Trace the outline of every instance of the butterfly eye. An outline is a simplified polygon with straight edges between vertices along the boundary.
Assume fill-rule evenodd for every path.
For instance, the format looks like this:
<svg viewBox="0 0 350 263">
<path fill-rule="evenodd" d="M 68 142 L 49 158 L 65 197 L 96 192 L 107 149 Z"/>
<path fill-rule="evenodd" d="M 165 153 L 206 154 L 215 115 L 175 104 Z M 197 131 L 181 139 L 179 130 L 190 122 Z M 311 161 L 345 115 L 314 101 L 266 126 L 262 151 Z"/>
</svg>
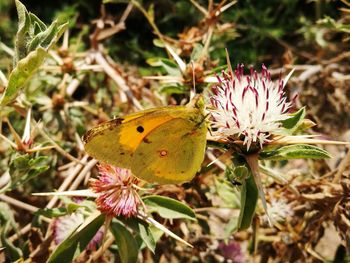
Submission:
<svg viewBox="0 0 350 263">
<path fill-rule="evenodd" d="M 141 133 L 144 131 L 144 127 L 142 126 L 138 126 L 137 129 L 138 132 Z"/>
</svg>

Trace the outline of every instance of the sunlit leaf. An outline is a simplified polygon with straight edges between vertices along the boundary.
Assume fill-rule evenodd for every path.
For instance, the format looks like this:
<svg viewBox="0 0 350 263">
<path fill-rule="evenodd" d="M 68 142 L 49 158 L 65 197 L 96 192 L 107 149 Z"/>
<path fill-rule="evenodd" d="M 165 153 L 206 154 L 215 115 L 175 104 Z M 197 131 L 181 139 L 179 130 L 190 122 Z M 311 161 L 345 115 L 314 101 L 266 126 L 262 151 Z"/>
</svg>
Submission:
<svg viewBox="0 0 350 263">
<path fill-rule="evenodd" d="M 282 127 L 286 129 L 288 134 L 293 135 L 294 133 L 298 128 L 298 127 L 302 122 L 306 114 L 305 107 L 303 107 L 296 112 L 291 114 L 291 118 L 290 116 L 288 119 L 281 121 L 282 123 Z"/>
<path fill-rule="evenodd" d="M 44 49 L 40 47 L 34 51 L 30 52 L 27 56 L 19 61 L 17 65 L 10 74 L 9 79 L 8 85 L 1 99 L 0 104 L 3 105 L 9 104 L 11 102 L 15 99 L 20 91 L 23 87 L 25 83 L 34 73 L 42 64 L 47 54 L 47 53 Z"/>
<path fill-rule="evenodd" d="M 185 204 L 176 200 L 166 197 L 154 195 L 152 196 L 148 196 L 142 199 L 147 207 L 149 212 L 156 212 L 161 216 L 164 218 L 173 218 L 171 219 L 180 218 L 184 218 L 192 220 L 195 220 L 195 214 L 193 210 Z"/>
<path fill-rule="evenodd" d="M 297 144 L 293 145 L 289 145 L 281 147 L 275 150 L 268 151 L 264 151 L 260 153 L 260 158 L 266 160 L 278 160 L 301 159 L 320 159 L 329 158 L 331 157 L 328 152 L 322 149 L 312 145 L 300 144 Z"/>
<path fill-rule="evenodd" d="M 16 35 L 15 44 L 15 65 L 22 59 L 27 55 L 27 51 L 26 47 L 27 43 L 27 33 L 30 27 L 30 17 L 26 8 L 20 1 L 16 0 L 15 2 L 17 10 L 18 16 L 18 30 Z"/>
</svg>

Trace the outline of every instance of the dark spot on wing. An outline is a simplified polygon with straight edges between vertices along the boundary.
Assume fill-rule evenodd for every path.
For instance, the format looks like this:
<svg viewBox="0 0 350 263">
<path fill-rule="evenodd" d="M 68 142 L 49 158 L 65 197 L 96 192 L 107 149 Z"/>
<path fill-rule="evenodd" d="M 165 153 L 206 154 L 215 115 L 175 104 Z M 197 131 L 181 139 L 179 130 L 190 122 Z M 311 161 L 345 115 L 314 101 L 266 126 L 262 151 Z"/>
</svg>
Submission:
<svg viewBox="0 0 350 263">
<path fill-rule="evenodd" d="M 140 126 L 137 127 L 137 131 L 140 133 L 144 132 L 144 127 L 140 125 Z"/>
<path fill-rule="evenodd" d="M 125 153 L 124 152 L 120 152 L 120 155 L 125 155 Z"/>
<path fill-rule="evenodd" d="M 185 172 L 186 171 L 181 171 L 181 174 L 184 174 Z"/>
<path fill-rule="evenodd" d="M 143 137 L 143 142 L 146 142 L 144 143 L 150 144 L 151 142 L 146 136 L 144 139 Z"/>
</svg>

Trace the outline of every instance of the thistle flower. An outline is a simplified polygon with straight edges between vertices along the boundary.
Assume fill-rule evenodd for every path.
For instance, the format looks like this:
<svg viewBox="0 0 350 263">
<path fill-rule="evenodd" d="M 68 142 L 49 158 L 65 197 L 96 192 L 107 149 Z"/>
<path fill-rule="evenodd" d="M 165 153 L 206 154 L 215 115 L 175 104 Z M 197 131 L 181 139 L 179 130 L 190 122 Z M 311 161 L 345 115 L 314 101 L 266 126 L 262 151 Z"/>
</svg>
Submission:
<svg viewBox="0 0 350 263">
<path fill-rule="evenodd" d="M 222 255 L 227 261 L 229 260 L 236 263 L 241 263 L 245 262 L 244 256 L 240 243 L 237 242 L 233 240 L 230 240 L 226 245 L 226 243 L 222 241 L 219 245 L 218 248 L 220 251 Z"/>
<path fill-rule="evenodd" d="M 54 238 L 54 242 L 55 242 L 57 246 L 59 244 L 69 236 L 79 225 L 83 224 L 84 220 L 84 217 L 82 213 L 78 211 L 77 211 L 73 213 L 72 214 L 63 216 L 58 218 L 54 221 L 52 226 Z M 104 229 L 100 228 L 95 235 L 88 244 L 86 248 L 88 251 L 96 250 L 97 245 L 101 243 L 103 238 L 103 230 Z"/>
<path fill-rule="evenodd" d="M 249 151 L 249 149 L 252 143 L 257 143 L 261 146 L 267 142 L 270 135 L 276 133 L 281 126 L 281 121 L 289 117 L 286 114 L 292 103 L 287 102 L 284 91 L 285 84 L 290 75 L 284 80 L 272 81 L 270 74 L 266 67 L 262 65 L 261 75 L 251 68 L 250 75 L 244 75 L 244 69 L 243 64 L 239 64 L 233 74 L 232 69 L 229 74 L 222 72 L 222 77 L 217 77 L 219 83 L 213 89 L 213 95 L 210 99 L 213 107 L 211 111 L 212 121 L 212 127 L 216 129 L 216 135 L 223 136 L 232 139 L 236 139 L 241 138 Z"/>
<path fill-rule="evenodd" d="M 281 222 L 285 221 L 288 216 L 292 216 L 293 212 L 292 207 L 288 204 L 286 200 L 282 198 L 276 199 L 272 198 L 270 202 L 270 206 L 268 208 L 268 212 L 270 217 L 273 222 Z M 269 218 L 268 220 L 267 214 L 262 217 L 262 220 L 268 222 Z"/>
<path fill-rule="evenodd" d="M 121 216 L 130 217 L 136 215 L 138 207 L 141 203 L 141 201 L 134 186 L 140 181 L 137 178 L 133 176 L 130 170 L 113 166 L 106 164 L 102 164 L 98 166 L 100 176 L 96 179 L 90 179 L 90 186 L 94 192 L 100 194 L 96 199 L 96 203 L 100 211 L 111 216 Z"/>
</svg>

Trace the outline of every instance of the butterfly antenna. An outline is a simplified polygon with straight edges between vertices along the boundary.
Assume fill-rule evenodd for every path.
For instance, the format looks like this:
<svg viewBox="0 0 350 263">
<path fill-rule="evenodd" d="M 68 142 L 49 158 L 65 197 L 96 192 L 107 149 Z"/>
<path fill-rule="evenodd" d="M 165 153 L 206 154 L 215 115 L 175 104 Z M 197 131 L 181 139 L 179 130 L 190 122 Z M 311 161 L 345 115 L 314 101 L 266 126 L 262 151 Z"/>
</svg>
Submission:
<svg viewBox="0 0 350 263">
<path fill-rule="evenodd" d="M 195 97 L 196 93 L 196 83 L 195 76 L 194 67 L 194 63 L 195 62 L 191 61 L 192 69 L 192 82 L 193 86 L 190 92 L 190 101 Z"/>
</svg>

